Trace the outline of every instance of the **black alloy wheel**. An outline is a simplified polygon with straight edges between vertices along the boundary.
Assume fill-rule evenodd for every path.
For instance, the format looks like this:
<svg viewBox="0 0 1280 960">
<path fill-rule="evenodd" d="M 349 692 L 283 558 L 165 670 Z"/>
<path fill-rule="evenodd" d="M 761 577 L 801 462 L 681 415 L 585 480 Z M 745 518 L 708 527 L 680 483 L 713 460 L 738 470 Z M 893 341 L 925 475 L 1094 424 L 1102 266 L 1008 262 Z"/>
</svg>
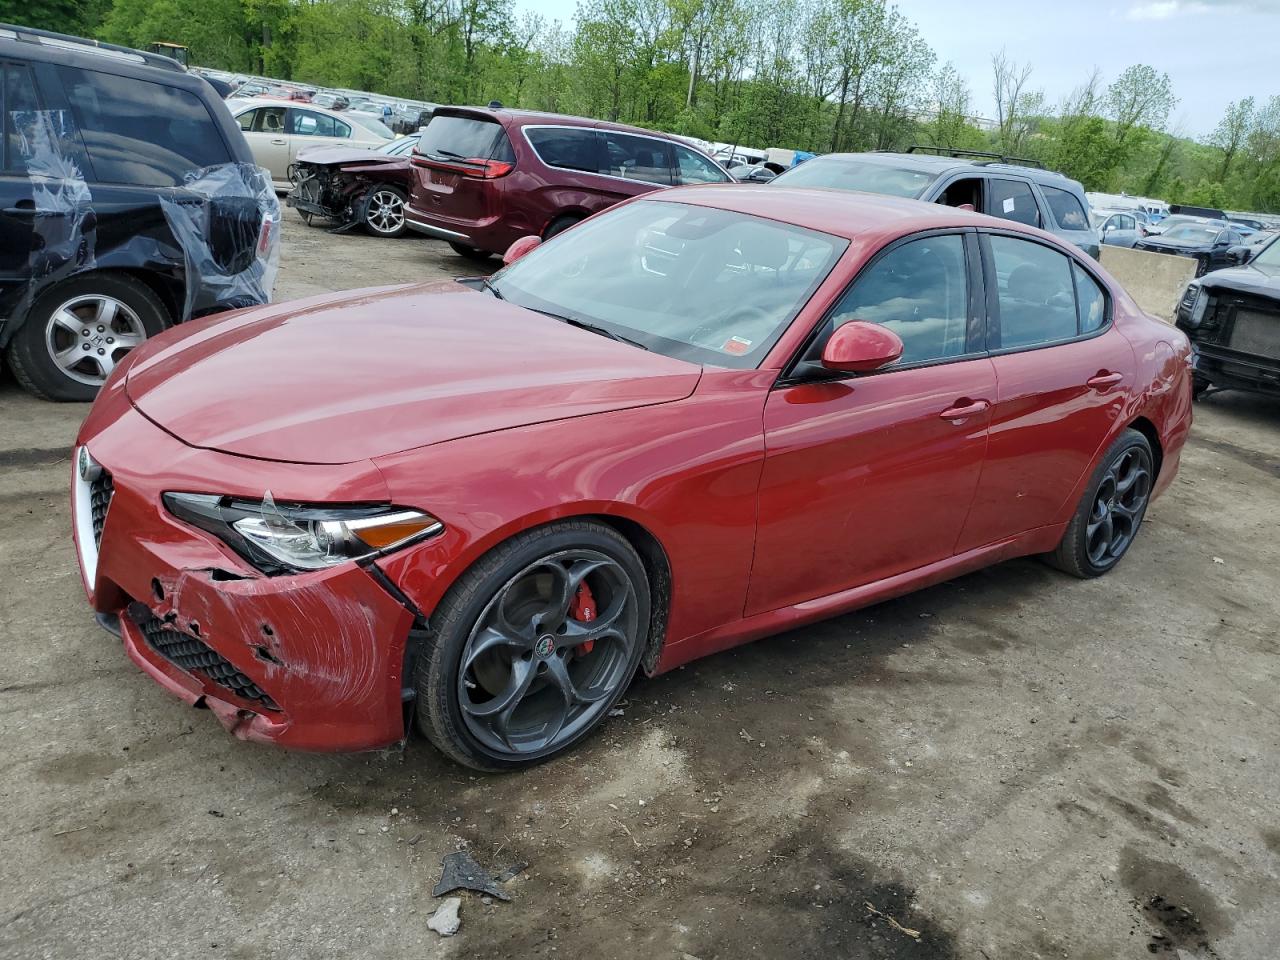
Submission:
<svg viewBox="0 0 1280 960">
<path fill-rule="evenodd" d="M 1089 487 L 1069 525 L 1057 550 L 1046 558 L 1061 570 L 1083 578 L 1096 577 L 1113 568 L 1132 545 L 1149 503 L 1155 479 L 1154 463 L 1150 443 L 1140 432 L 1128 428 L 1112 445 L 1096 469 Z"/>
<path fill-rule="evenodd" d="M 429 739 L 455 760 L 480 770 L 503 770 L 526 766 L 558 754 L 586 736 L 606 715 L 636 673 L 649 625 L 649 588 L 643 565 L 629 543 L 609 527 L 586 521 L 572 521 L 523 533 L 489 554 L 460 580 L 445 598 L 433 620 L 440 627 L 420 657 L 417 672 L 420 727 Z"/>
</svg>

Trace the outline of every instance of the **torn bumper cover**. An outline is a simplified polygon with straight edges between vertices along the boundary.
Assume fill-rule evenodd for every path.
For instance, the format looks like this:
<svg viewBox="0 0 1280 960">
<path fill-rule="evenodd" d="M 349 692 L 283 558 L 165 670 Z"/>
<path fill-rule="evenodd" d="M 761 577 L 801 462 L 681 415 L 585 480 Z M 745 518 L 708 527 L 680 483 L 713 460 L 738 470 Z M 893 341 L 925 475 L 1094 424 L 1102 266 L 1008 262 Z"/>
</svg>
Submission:
<svg viewBox="0 0 1280 960">
<path fill-rule="evenodd" d="M 117 618 L 128 656 L 162 686 L 189 704 L 206 707 L 238 738 L 307 750 L 345 751 L 378 748 L 404 738 L 402 686 L 413 613 L 383 585 L 378 573 L 353 562 L 306 574 L 268 577 L 254 571 L 215 538 L 170 516 L 162 505 L 161 492 L 153 478 L 126 470 L 127 451 L 141 443 L 178 468 L 168 474 L 228 477 L 236 492 L 252 489 L 253 461 L 183 445 L 131 409 L 80 448 L 72 477 L 75 541 L 87 592 L 99 619 Z M 360 466 L 297 468 L 342 495 L 366 499 L 381 485 L 375 470 Z"/>
</svg>

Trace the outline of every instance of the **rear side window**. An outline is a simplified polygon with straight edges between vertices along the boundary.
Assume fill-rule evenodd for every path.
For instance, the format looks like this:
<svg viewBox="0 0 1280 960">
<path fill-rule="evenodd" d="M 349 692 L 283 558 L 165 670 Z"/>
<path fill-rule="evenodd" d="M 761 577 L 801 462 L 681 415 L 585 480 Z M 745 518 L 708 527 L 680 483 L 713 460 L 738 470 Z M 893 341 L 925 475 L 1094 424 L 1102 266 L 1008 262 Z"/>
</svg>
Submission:
<svg viewBox="0 0 1280 960">
<path fill-rule="evenodd" d="M 448 115 L 436 115 L 420 135 L 417 149 L 421 154 L 440 160 L 495 159 L 514 163 L 514 155 L 505 131 L 498 122 L 476 118 Z"/>
<path fill-rule="evenodd" d="M 673 143 L 677 164 L 679 182 L 683 184 L 710 183 L 723 183 L 730 178 L 711 161 L 693 150 Z"/>
<path fill-rule="evenodd" d="M 1103 327 L 1106 318 L 1105 296 L 1100 286 L 1079 264 L 1073 263 L 1072 268 L 1074 275 L 1080 333 L 1088 333 Z"/>
<path fill-rule="evenodd" d="M 599 171 L 598 151 L 598 140 L 595 131 L 555 126 L 526 128 L 524 132 L 541 160 L 549 166 L 573 170 L 595 173 Z"/>
<path fill-rule="evenodd" d="M 186 90 L 142 80 L 64 66 L 58 68 L 97 182 L 161 186 L 177 185 L 193 169 L 230 162 L 230 152 L 207 108 L 199 98 Z"/>
<path fill-rule="evenodd" d="M 990 182 L 989 201 L 985 212 L 990 215 L 1037 227 L 1041 225 L 1040 213 L 1030 186 L 1026 182 L 992 178 Z"/>
<path fill-rule="evenodd" d="M 1071 260 L 1065 255 L 1040 244 L 1008 236 L 991 236 L 989 240 L 998 282 L 1000 347 L 1004 349 L 1030 347 L 1074 338 L 1078 331 L 1075 286 Z"/>
<path fill-rule="evenodd" d="M 1084 209 L 1078 198 L 1071 192 L 1057 188 L 1041 185 L 1042 192 L 1057 224 L 1064 229 L 1080 230 L 1087 229 L 1088 223 Z"/>
<path fill-rule="evenodd" d="M 24 128 L 35 119 L 31 114 L 39 109 L 32 74 L 29 66 L 7 62 L 3 67 L 3 84 L 4 168 L 10 170 L 26 170 L 30 145 L 24 143 Z"/>
<path fill-rule="evenodd" d="M 341 138 L 348 138 L 352 135 L 350 126 L 326 115 L 310 111 L 291 109 L 289 113 L 290 121 L 289 133 L 293 135 Z"/>
<path fill-rule="evenodd" d="M 667 142 L 656 139 L 609 131 L 603 131 L 606 152 L 604 173 L 617 177 L 670 186 L 672 182 Z"/>
</svg>

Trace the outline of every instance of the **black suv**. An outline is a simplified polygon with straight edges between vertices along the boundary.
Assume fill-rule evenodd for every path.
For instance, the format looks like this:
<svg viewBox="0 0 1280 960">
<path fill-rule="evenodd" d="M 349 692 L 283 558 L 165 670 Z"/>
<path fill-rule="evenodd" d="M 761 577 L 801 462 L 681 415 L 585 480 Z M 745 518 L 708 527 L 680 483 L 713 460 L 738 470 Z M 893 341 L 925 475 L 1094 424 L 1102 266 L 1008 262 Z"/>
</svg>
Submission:
<svg viewBox="0 0 1280 960">
<path fill-rule="evenodd" d="M 166 57 L 17 26 L 0 25 L 0 278 L 0 345 L 17 380 L 34 394 L 57 400 L 90 400 L 130 348 L 173 323 L 220 310 L 268 301 L 277 261 L 279 206 L 228 110 L 207 82 Z"/>
<path fill-rule="evenodd" d="M 809 159 L 771 180 L 769 186 L 837 188 L 911 198 L 958 207 L 963 206 L 988 215 L 1042 228 L 1079 247 L 1096 259 L 1100 251 L 1098 234 L 1090 227 L 1089 208 L 1081 183 L 1042 168 L 1034 161 L 987 153 L 914 146 L 906 153 L 880 152 L 824 155 Z"/>
<path fill-rule="evenodd" d="M 1188 284 L 1176 310 L 1176 324 L 1191 339 L 1194 366 L 1193 389 L 1197 398 L 1210 389 L 1242 389 L 1280 397 L 1280 237 L 1251 257 L 1247 266 L 1213 271 Z"/>
</svg>

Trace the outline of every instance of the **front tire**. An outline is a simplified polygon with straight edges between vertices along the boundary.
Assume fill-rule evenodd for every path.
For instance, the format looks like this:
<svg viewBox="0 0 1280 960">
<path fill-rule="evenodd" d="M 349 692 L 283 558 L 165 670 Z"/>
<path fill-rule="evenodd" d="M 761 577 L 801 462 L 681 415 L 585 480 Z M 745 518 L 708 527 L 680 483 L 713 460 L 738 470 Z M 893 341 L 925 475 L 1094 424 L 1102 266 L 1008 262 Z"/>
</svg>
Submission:
<svg viewBox="0 0 1280 960">
<path fill-rule="evenodd" d="M 124 354 L 170 325 L 170 315 L 156 294 L 143 283 L 124 274 L 99 273 L 73 278 L 57 284 L 38 297 L 11 343 L 8 358 L 16 379 L 28 391 L 45 399 L 61 401 L 91 401 Z"/>
<path fill-rule="evenodd" d="M 389 239 L 401 237 L 407 230 L 405 212 L 406 194 L 398 188 L 387 185 L 380 185 L 372 188 L 365 194 L 361 204 L 361 218 L 365 231 L 371 236 Z"/>
<path fill-rule="evenodd" d="M 575 746 L 601 723 L 635 674 L 649 630 L 650 590 L 642 561 L 627 541 L 611 528 L 592 521 L 566 521 L 524 532 L 492 550 L 454 584 L 432 616 L 433 633 L 418 656 L 415 672 L 418 729 L 443 753 L 460 764 L 491 773 L 535 765 Z"/>
<path fill-rule="evenodd" d="M 1139 431 L 1129 428 L 1121 434 L 1102 457 L 1056 551 L 1045 556 L 1047 562 L 1065 572 L 1083 579 L 1098 577 L 1112 569 L 1132 545 L 1148 506 L 1155 478 L 1154 460 L 1150 443 Z"/>
</svg>

